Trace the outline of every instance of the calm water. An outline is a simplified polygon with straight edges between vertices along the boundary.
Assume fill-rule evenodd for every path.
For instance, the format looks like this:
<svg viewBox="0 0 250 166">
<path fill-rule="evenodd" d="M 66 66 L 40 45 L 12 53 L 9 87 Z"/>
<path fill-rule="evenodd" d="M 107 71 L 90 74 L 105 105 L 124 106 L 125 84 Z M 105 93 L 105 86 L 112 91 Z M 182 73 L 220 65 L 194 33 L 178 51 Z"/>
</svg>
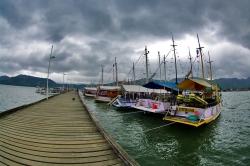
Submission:
<svg viewBox="0 0 250 166">
<path fill-rule="evenodd" d="M 250 92 L 223 92 L 224 106 L 221 115 L 214 121 L 207 125 L 198 128 L 177 124 L 171 124 L 171 122 L 165 121 L 162 120 L 162 116 L 154 116 L 133 110 L 125 111 L 118 111 L 108 106 L 104 103 L 95 103 L 92 99 L 84 98 L 88 106 L 101 124 L 124 149 L 141 165 L 145 166 L 176 165 L 190 166 L 199 165 L 209 165 L 213 166 L 218 165 L 237 165 L 241 166 L 250 165 Z M 170 124 L 167 126 L 163 125 Z"/>
<path fill-rule="evenodd" d="M 36 88 L 34 87 L 13 86 L 7 85 L 1 85 L 0 83 L 0 112 L 1 112 L 23 105 L 32 103 L 36 101 L 42 100 L 42 99 L 46 98 L 46 95 L 42 95 L 37 93 L 35 93 Z"/>
<path fill-rule="evenodd" d="M 177 124 L 162 120 L 162 116 L 153 116 L 149 114 L 144 114 L 135 110 L 121 111 L 116 110 L 108 106 L 104 103 L 96 103 L 90 98 L 83 98 L 92 112 L 106 131 L 110 133 L 112 136 L 124 149 L 130 155 L 142 166 L 168 166 L 173 165 L 182 166 L 207 165 L 211 166 L 220 165 L 237 165 L 241 166 L 250 165 L 250 92 L 223 92 L 224 107 L 221 114 L 218 119 L 207 125 L 198 128 Z M 35 88 L 0 85 L 1 111 L 39 100 L 46 97 L 35 93 Z"/>
</svg>

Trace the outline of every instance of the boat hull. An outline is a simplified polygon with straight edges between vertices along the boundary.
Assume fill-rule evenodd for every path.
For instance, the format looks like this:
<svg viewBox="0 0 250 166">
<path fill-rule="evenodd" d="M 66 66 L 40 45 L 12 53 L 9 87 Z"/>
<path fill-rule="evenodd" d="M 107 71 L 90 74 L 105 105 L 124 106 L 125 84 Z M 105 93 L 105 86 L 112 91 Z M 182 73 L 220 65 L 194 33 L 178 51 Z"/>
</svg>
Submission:
<svg viewBox="0 0 250 166">
<path fill-rule="evenodd" d="M 170 104 L 172 103 L 168 102 L 162 102 L 150 99 L 139 99 L 137 103 L 133 106 L 132 106 L 133 108 L 147 112 L 156 113 L 165 114 L 168 109 L 170 108 Z"/>
<path fill-rule="evenodd" d="M 85 92 L 84 96 L 89 97 L 95 97 L 97 95 L 93 94 L 86 94 Z"/>
<path fill-rule="evenodd" d="M 191 107 L 175 106 L 171 108 L 173 108 L 172 110 L 170 109 L 168 113 L 164 116 L 163 120 L 165 120 L 180 123 L 187 125 L 198 127 L 205 124 L 209 123 L 214 120 L 220 115 L 222 108 L 222 103 L 220 103 L 216 105 L 208 108 L 199 108 Z M 193 110 L 198 112 L 198 113 L 195 117 L 194 115 L 195 113 L 190 110 Z M 196 117 L 198 118 L 193 118 Z M 186 107 L 186 111 L 185 109 Z"/>
<path fill-rule="evenodd" d="M 128 99 L 122 98 L 117 98 L 112 105 L 114 107 L 117 109 L 132 109 L 132 105 L 133 107 L 136 103 L 136 101 L 132 99 L 126 98 Z"/>
<path fill-rule="evenodd" d="M 100 96 L 95 98 L 95 102 L 99 102 L 106 103 L 110 102 L 112 99 L 113 98 L 107 97 L 102 97 Z"/>
</svg>

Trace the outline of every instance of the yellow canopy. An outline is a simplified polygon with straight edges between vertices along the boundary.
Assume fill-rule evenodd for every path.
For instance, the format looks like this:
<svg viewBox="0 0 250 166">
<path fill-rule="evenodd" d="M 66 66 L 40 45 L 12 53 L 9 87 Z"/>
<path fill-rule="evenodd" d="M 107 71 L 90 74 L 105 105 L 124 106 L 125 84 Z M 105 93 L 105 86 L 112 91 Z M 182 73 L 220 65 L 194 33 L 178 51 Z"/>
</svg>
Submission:
<svg viewBox="0 0 250 166">
<path fill-rule="evenodd" d="M 201 91 L 205 89 L 206 88 L 211 88 L 211 86 L 214 90 L 214 87 L 210 84 L 204 80 L 192 79 L 186 78 L 188 79 L 183 80 L 181 83 L 176 86 L 175 87 L 182 90 L 190 90 Z"/>
</svg>

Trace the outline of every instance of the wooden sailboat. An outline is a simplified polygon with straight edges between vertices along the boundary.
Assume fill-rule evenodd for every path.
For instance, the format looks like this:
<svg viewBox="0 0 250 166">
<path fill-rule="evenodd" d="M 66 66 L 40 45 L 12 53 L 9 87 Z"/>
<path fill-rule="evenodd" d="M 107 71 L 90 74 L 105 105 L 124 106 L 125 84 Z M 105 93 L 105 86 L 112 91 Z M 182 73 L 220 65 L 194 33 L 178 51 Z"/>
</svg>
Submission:
<svg viewBox="0 0 250 166">
<path fill-rule="evenodd" d="M 95 97 L 97 92 L 97 88 L 95 87 L 85 87 L 83 91 L 83 95 L 87 97 Z"/>
<path fill-rule="evenodd" d="M 152 89 L 157 89 L 161 91 L 159 96 L 158 94 L 157 96 L 159 97 L 155 97 L 143 99 L 139 99 L 137 103 L 133 106 L 132 107 L 143 111 L 146 112 L 156 113 L 165 114 L 166 112 L 170 107 L 171 106 L 176 104 L 175 101 L 175 96 L 177 95 L 178 91 L 178 89 L 174 88 L 177 84 L 177 70 L 176 61 L 175 46 L 176 46 L 174 42 L 173 36 L 172 34 L 172 38 L 173 44 L 173 48 L 175 60 L 175 68 L 176 76 L 175 83 L 167 82 L 156 81 L 154 81 L 148 82 L 144 85 L 142 86 L 144 87 Z M 145 53 L 147 59 L 147 50 L 145 47 Z M 146 70 L 147 68 L 147 63 L 146 65 Z M 160 67 L 160 63 L 159 61 L 159 65 Z M 169 93 L 167 92 L 171 92 L 171 94 Z M 165 65 L 165 60 L 164 63 Z M 147 74 L 147 69 L 146 72 Z M 147 80 L 148 81 L 148 77 Z"/>
<path fill-rule="evenodd" d="M 211 62 L 209 57 L 211 81 L 209 84 L 204 78 L 204 70 L 202 52 L 202 47 L 200 45 L 198 34 L 197 33 L 197 37 L 199 46 L 198 50 L 201 58 L 202 72 L 202 79 L 192 79 L 188 78 L 189 73 L 185 79 L 179 84 L 175 87 L 184 91 L 188 90 L 197 92 L 201 92 L 202 96 L 197 95 L 193 93 L 187 95 L 183 95 L 179 94 L 177 97 L 178 104 L 170 107 L 168 111 L 162 120 L 166 120 L 180 123 L 197 127 L 210 122 L 216 119 L 220 114 L 222 107 L 222 103 L 221 96 L 218 90 L 218 86 L 212 84 Z"/>
<path fill-rule="evenodd" d="M 98 86 L 97 91 L 97 93 L 95 99 L 96 102 L 109 102 L 118 96 L 120 89 L 120 87 L 118 86 Z"/>
<path fill-rule="evenodd" d="M 120 90 L 120 86 L 118 86 L 117 70 L 117 66 L 116 59 L 115 57 L 115 64 L 114 62 L 113 67 L 115 67 L 116 75 L 116 86 L 104 86 L 103 83 L 103 68 L 102 68 L 101 85 L 97 87 L 97 92 L 95 97 L 95 101 L 98 102 L 109 102 L 111 101 L 119 95 Z"/>
</svg>

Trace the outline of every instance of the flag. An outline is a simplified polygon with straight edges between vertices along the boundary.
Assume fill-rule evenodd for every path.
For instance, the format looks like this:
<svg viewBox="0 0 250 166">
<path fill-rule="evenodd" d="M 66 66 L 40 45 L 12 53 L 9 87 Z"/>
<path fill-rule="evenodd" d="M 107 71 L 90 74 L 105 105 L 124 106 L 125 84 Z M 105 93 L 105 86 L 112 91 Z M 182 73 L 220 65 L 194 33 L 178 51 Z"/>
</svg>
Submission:
<svg viewBox="0 0 250 166">
<path fill-rule="evenodd" d="M 125 85 L 123 84 L 127 81 L 124 79 L 121 84 L 121 85 Z"/>
</svg>

